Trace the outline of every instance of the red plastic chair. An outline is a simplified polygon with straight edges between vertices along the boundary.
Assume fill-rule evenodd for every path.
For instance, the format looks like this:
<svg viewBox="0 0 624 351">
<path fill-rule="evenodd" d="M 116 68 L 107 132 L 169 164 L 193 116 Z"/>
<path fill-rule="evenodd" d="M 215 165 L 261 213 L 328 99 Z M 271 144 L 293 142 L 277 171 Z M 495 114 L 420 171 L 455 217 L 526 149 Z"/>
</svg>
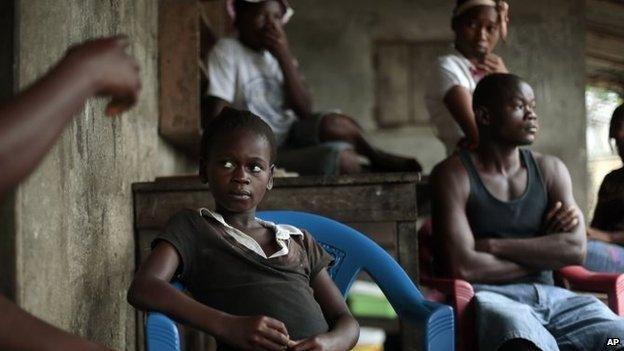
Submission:
<svg viewBox="0 0 624 351">
<path fill-rule="evenodd" d="M 436 277 L 434 272 L 433 235 L 431 221 L 429 220 L 419 229 L 419 246 L 420 284 L 432 290 L 426 297 L 431 300 L 449 304 L 454 308 L 456 329 L 456 351 L 478 351 L 475 323 L 475 312 L 472 300 L 474 293 L 473 287 L 469 282 L 459 279 Z M 618 315 L 624 316 L 624 274 L 601 273 L 591 272 L 580 266 L 567 266 L 555 271 L 555 280 L 559 285 L 575 291 L 592 292 L 607 294 L 609 307 Z"/>
</svg>

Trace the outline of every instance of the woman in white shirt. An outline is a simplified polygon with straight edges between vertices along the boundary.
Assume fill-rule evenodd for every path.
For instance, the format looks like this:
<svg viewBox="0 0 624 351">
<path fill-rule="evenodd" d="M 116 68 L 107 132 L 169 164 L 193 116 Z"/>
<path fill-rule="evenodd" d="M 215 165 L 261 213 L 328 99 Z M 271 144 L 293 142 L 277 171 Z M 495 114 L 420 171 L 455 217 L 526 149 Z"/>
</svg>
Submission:
<svg viewBox="0 0 624 351">
<path fill-rule="evenodd" d="M 472 110 L 472 93 L 478 81 L 486 75 L 492 73 L 508 73 L 507 69 L 501 57 L 492 52 L 501 37 L 505 40 L 507 32 L 508 14 L 508 5 L 505 1 L 483 0 L 458 0 L 453 12 L 452 27 L 455 34 L 454 51 L 447 55 L 439 57 L 435 69 L 430 77 L 425 98 L 428 111 L 436 130 L 437 136 L 444 144 L 449 155 L 458 147 L 473 148 L 478 144 L 478 134 L 474 114 Z"/>
</svg>

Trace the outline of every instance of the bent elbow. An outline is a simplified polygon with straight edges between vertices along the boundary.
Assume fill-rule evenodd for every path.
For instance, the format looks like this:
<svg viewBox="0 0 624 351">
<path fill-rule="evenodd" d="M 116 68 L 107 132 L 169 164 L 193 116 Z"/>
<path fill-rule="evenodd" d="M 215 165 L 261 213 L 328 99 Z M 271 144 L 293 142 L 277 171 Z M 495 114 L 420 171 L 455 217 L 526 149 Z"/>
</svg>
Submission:
<svg viewBox="0 0 624 351">
<path fill-rule="evenodd" d="M 586 257 L 586 245 L 584 240 L 574 240 L 567 243 L 568 249 L 565 265 L 583 265 Z"/>
<path fill-rule="evenodd" d="M 557 259 L 556 263 L 553 262 L 552 266 L 547 268 L 552 269 L 558 269 L 566 266 L 579 265 L 583 265 L 585 260 L 586 255 L 585 250 L 582 246 L 567 247 L 566 250 L 561 252 Z"/>
<path fill-rule="evenodd" d="M 572 250 L 571 251 L 570 256 L 570 260 L 569 265 L 583 265 L 585 261 L 586 255 L 586 251 L 583 245 L 579 245 Z"/>
<path fill-rule="evenodd" d="M 126 295 L 126 299 L 128 303 L 132 306 L 136 308 L 137 303 L 137 299 L 136 292 L 134 288 L 134 287 L 133 283 L 128 290 Z"/>
<path fill-rule="evenodd" d="M 143 306 L 143 293 L 142 295 L 141 290 L 138 286 L 139 284 L 135 278 L 131 284 L 130 288 L 128 290 L 126 297 L 128 303 L 135 308 L 139 309 L 143 309 L 140 307 Z"/>
</svg>

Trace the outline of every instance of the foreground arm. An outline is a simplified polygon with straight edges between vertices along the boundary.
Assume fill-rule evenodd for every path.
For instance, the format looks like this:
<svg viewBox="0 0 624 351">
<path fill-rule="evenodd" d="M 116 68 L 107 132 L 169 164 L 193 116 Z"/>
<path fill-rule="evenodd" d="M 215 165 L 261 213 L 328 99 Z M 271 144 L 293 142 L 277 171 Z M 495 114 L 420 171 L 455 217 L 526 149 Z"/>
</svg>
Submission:
<svg viewBox="0 0 624 351">
<path fill-rule="evenodd" d="M 322 334 L 300 341 L 294 341 L 291 345 L 293 351 L 300 351 L 311 350 L 324 351 L 328 350 L 335 351 L 344 351 L 352 349 L 355 345 L 359 336 L 359 325 L 349 311 L 340 292 L 327 272 L 324 268 L 312 280 L 311 285 L 314 291 L 315 298 L 321 307 L 325 318 L 328 322 L 330 329 L 327 333 Z"/>
<path fill-rule="evenodd" d="M 536 269 L 556 269 L 569 265 L 577 265 L 582 264 L 584 260 L 586 243 L 584 222 L 582 214 L 578 210 L 577 219 L 577 224 L 570 232 L 539 233 L 543 235 L 527 239 L 492 239 L 484 245 L 484 250 L 496 256 L 505 258 Z M 542 156 L 538 160 L 542 171 L 548 192 L 548 197 L 552 205 L 559 200 L 566 207 L 578 208 L 573 196 L 571 179 L 568 170 L 558 158 Z"/>
<path fill-rule="evenodd" d="M 476 251 L 474 237 L 465 212 L 465 208 L 469 193 L 469 186 L 468 177 L 458 158 L 454 157 L 435 167 L 431 175 L 433 200 L 432 205 L 432 221 L 437 248 L 436 257 L 443 258 L 446 270 L 451 277 L 463 279 L 475 283 L 500 283 L 510 281 L 528 275 L 531 271 L 519 264 L 496 256 L 486 252 Z"/>
<path fill-rule="evenodd" d="M 40 161 L 50 148 L 72 116 L 80 110 L 88 98 L 97 95 L 113 96 L 113 103 L 107 109 L 107 113 L 116 114 L 131 106 L 135 102 L 140 86 L 138 66 L 134 60 L 124 52 L 129 43 L 126 38 L 118 37 L 91 41 L 70 49 L 64 58 L 42 78 L 19 95 L 0 107 L 0 168 L 2 172 L 0 179 L 0 198 L 9 189 L 17 185 Z"/>
<path fill-rule="evenodd" d="M 245 317 L 231 315 L 202 304 L 173 287 L 169 282 L 174 275 L 180 263 L 180 259 L 176 250 L 172 245 L 166 242 L 160 242 L 141 266 L 137 272 L 128 293 L 128 302 L 138 309 L 159 311 L 182 323 L 204 331 L 214 336 L 219 340 L 240 349 L 246 350 L 262 348 L 268 350 L 282 351 L 289 341 L 288 334 L 284 324 L 274 319 L 264 316 Z"/>
<path fill-rule="evenodd" d="M 443 102 L 457 123 L 458 123 L 467 139 L 466 143 L 468 148 L 473 148 L 477 146 L 479 138 L 475 117 L 472 108 L 472 94 L 465 87 L 457 85 L 453 87 L 445 94 Z"/>
<path fill-rule="evenodd" d="M 0 198 L 11 188 L 17 185 L 40 161 L 58 137 L 66 124 L 83 105 L 88 97 L 95 95 L 110 96 L 114 99 L 107 108 L 107 113 L 111 115 L 119 113 L 128 108 L 135 102 L 140 86 L 137 63 L 124 52 L 129 40 L 123 37 L 93 40 L 77 46 L 69 50 L 66 56 L 42 78 L 19 95 L 0 106 Z M 104 347 L 79 338 L 45 323 L 20 309 L 6 298 L 0 296 L 0 350 L 109 350 Z"/>
<path fill-rule="evenodd" d="M 29 314 L 22 310 L 6 298 L 0 295 L 0 329 L 0 350 L 22 351 L 69 350 L 78 351 L 87 350 L 110 351 L 111 349 L 80 338 L 52 326 Z"/>
</svg>

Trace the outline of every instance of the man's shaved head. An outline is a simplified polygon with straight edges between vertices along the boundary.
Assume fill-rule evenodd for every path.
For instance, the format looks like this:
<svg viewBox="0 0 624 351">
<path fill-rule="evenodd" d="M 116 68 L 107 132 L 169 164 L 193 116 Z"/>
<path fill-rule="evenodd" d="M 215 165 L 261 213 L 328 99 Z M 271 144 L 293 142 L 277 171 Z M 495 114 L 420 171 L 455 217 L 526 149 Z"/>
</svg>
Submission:
<svg viewBox="0 0 624 351">
<path fill-rule="evenodd" d="M 489 74 L 481 80 L 477 85 L 473 94 L 473 110 L 476 111 L 481 107 L 485 107 L 489 109 L 498 108 L 516 94 L 520 85 L 524 82 L 520 77 L 513 74 L 503 73 Z"/>
</svg>

